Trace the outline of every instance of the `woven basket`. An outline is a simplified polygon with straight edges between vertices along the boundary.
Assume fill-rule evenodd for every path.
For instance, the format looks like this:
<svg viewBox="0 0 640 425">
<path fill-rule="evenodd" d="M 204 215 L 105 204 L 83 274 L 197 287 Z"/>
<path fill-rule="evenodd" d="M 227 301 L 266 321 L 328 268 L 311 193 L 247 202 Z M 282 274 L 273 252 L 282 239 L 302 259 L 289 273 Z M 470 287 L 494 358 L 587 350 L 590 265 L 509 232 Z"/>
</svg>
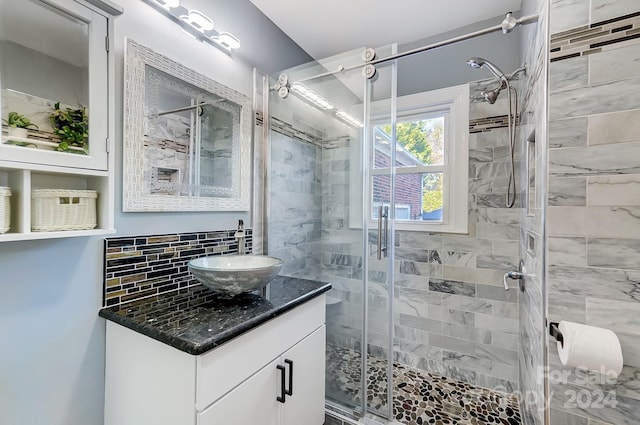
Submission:
<svg viewBox="0 0 640 425">
<path fill-rule="evenodd" d="M 71 190 L 49 189 L 38 189 L 32 191 L 32 231 L 38 232 L 43 231 L 86 230 L 95 228 L 97 224 L 96 215 L 96 206 L 97 192 L 92 190 Z"/>
<path fill-rule="evenodd" d="M 10 188 L 6 187 L 0 187 L 0 234 L 5 233 L 10 229 L 10 200 L 11 192 Z"/>
</svg>

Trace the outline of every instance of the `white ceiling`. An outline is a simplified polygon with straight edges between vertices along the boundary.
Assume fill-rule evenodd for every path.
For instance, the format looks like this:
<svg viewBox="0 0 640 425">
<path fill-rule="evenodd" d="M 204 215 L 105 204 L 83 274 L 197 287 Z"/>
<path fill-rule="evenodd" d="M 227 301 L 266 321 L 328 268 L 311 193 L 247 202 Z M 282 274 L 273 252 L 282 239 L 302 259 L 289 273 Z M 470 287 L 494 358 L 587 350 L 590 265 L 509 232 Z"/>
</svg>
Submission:
<svg viewBox="0 0 640 425">
<path fill-rule="evenodd" d="M 378 47 L 394 43 L 402 44 L 422 39 L 487 19 L 503 15 L 507 12 L 519 10 L 523 0 L 249 0 L 257 7 L 292 39 L 316 60 L 364 46 Z"/>
</svg>

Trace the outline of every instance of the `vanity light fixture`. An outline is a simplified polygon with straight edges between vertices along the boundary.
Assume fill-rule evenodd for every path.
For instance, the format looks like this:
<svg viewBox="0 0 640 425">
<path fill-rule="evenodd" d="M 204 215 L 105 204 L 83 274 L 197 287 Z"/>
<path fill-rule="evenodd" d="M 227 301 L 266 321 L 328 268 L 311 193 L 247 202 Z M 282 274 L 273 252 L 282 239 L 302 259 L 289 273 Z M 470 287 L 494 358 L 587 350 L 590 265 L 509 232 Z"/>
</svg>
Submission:
<svg viewBox="0 0 640 425">
<path fill-rule="evenodd" d="M 344 121 L 349 124 L 356 127 L 363 127 L 363 123 L 358 120 L 343 110 L 337 110 L 335 114 L 336 116 Z"/>
<path fill-rule="evenodd" d="M 233 49 L 238 49 L 240 46 L 240 40 L 233 35 L 227 32 L 221 32 L 218 36 L 211 37 L 211 40 L 225 48 L 230 50 Z"/>
<path fill-rule="evenodd" d="M 325 110 L 331 110 L 335 107 L 326 99 L 313 91 L 309 89 L 301 83 L 293 83 L 290 87 L 291 91 L 295 92 L 297 94 L 306 99 L 315 105 Z"/>
<path fill-rule="evenodd" d="M 198 10 L 188 10 L 185 6 L 180 4 L 182 0 L 142 0 L 167 17 L 180 26 L 184 32 L 194 39 L 207 42 L 229 55 L 231 55 L 232 50 L 240 49 L 240 40 L 232 34 L 215 29 L 213 20 Z"/>
<path fill-rule="evenodd" d="M 152 0 L 156 3 L 163 8 L 167 10 L 172 9 L 170 8 L 175 8 L 179 7 L 179 0 Z"/>
<path fill-rule="evenodd" d="M 202 33 L 213 30 L 214 25 L 212 20 L 202 13 L 196 10 L 190 10 L 187 15 L 180 16 L 180 20 L 181 19 L 197 30 Z"/>
</svg>

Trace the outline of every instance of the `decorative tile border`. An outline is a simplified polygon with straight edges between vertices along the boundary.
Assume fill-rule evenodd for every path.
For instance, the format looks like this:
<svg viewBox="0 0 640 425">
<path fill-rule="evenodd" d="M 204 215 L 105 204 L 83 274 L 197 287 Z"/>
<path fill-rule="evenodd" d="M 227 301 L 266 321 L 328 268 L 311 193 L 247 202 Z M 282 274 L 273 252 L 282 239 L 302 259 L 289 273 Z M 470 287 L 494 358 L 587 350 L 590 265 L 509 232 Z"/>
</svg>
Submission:
<svg viewBox="0 0 640 425">
<path fill-rule="evenodd" d="M 296 128 L 291 124 L 271 116 L 271 129 L 276 132 L 296 140 L 308 143 L 326 149 L 345 147 L 349 145 L 349 136 L 341 137 L 329 140 L 323 140 L 322 138 L 300 129 Z M 496 116 L 477 119 L 471 119 L 469 122 L 469 129 L 470 133 L 487 132 L 495 129 L 508 127 L 508 120 L 507 115 Z M 256 112 L 255 117 L 255 124 L 259 127 L 264 126 L 264 116 L 262 112 Z"/>
<path fill-rule="evenodd" d="M 344 137 L 339 137 L 332 139 L 323 140 L 323 149 L 332 149 L 348 147 L 350 144 L 350 136 L 342 136 Z"/>
<path fill-rule="evenodd" d="M 316 146 L 328 149 L 344 147 L 349 145 L 349 136 L 328 140 L 323 140 L 320 138 L 293 127 L 292 125 L 272 117 L 272 129 L 276 132 L 292 138 L 296 140 L 312 144 Z M 469 129 L 470 133 L 487 132 L 499 128 L 506 128 L 508 125 L 508 119 L 507 115 L 496 116 L 469 120 Z M 262 115 L 256 117 L 258 127 L 262 125 Z"/>
<path fill-rule="evenodd" d="M 191 259 L 207 255 L 225 255 L 238 253 L 238 245 L 234 236 L 236 229 L 220 231 L 120 237 L 116 238 L 104 238 L 104 261 L 103 306 L 112 306 L 182 288 L 199 285 L 187 269 L 187 264 Z M 252 242 L 252 229 L 246 229 L 245 251 L 251 252 Z"/>
<path fill-rule="evenodd" d="M 640 42 L 640 10 L 638 12 L 599 22 L 581 26 L 570 30 L 551 35 L 550 50 L 550 58 L 551 62 L 597 53 L 604 51 L 616 44 L 626 42 L 631 42 L 635 43 Z"/>
<path fill-rule="evenodd" d="M 320 147 L 322 146 L 322 137 L 319 135 L 315 135 L 303 130 L 294 127 L 293 125 L 274 117 L 270 117 L 270 125 L 272 130 L 276 132 L 296 140 L 308 143 Z"/>
<path fill-rule="evenodd" d="M 499 115 L 501 116 L 496 116 L 469 120 L 469 132 L 472 133 L 487 132 L 495 129 L 508 127 L 508 115 Z"/>
</svg>

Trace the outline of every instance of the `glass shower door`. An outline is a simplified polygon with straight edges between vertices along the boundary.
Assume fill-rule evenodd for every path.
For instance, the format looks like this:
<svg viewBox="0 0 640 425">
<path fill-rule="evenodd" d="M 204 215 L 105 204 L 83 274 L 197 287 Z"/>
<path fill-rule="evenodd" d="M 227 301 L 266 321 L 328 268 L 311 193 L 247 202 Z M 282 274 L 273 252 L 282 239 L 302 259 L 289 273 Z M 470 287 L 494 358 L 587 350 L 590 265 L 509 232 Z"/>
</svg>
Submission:
<svg viewBox="0 0 640 425">
<path fill-rule="evenodd" d="M 398 212 L 395 203 L 395 179 L 392 165 L 396 161 L 395 137 L 396 61 L 391 61 L 369 66 L 365 73 L 374 76 L 367 79 L 365 94 L 365 142 L 362 146 L 363 154 L 363 191 L 365 195 L 363 214 L 364 227 L 368 236 L 365 261 L 363 266 L 366 271 L 364 278 L 365 292 L 365 321 L 367 348 L 366 352 L 367 400 L 366 407 L 368 412 L 390 419 L 393 413 L 393 394 L 392 390 L 393 378 L 393 325 L 394 227 L 394 221 Z M 395 45 L 375 50 L 378 58 L 395 54 Z"/>
<path fill-rule="evenodd" d="M 281 274 L 332 283 L 332 288 L 327 298 L 326 397 L 328 407 L 348 416 L 362 416 L 368 412 L 390 419 L 392 412 L 391 381 L 393 274 L 394 217 L 393 168 L 388 166 L 395 157 L 394 144 L 380 138 L 380 126 L 395 128 L 395 61 L 365 68 L 362 49 L 285 70 L 270 78 L 269 103 L 269 134 L 267 195 L 267 251 L 285 262 Z M 392 46 L 375 52 L 381 57 L 395 53 Z"/>
<path fill-rule="evenodd" d="M 354 416 L 362 415 L 366 407 L 363 353 L 365 342 L 363 265 L 365 258 L 366 228 L 362 227 L 363 183 L 361 148 L 364 138 L 364 96 L 365 78 L 361 75 L 362 50 L 287 69 L 270 77 L 269 104 L 269 145 L 267 162 L 267 249 L 269 254 L 282 259 L 284 263 L 281 274 L 332 283 L 332 289 L 327 296 L 326 402 L 341 413 Z M 350 70 L 333 73 L 339 67 Z"/>
</svg>

